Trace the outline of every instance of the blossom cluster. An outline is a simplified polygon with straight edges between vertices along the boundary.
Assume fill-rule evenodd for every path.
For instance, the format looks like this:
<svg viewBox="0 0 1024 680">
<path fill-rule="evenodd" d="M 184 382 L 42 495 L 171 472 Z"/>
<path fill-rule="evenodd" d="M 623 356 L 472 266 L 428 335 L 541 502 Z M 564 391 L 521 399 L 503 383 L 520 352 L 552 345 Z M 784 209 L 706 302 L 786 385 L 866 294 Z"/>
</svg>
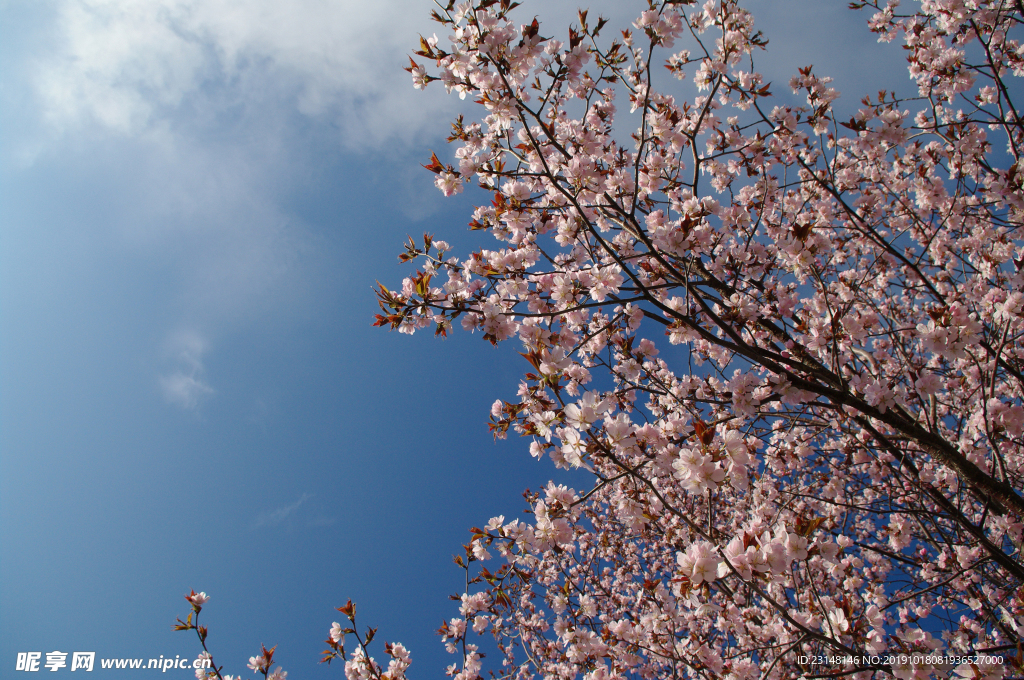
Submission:
<svg viewBox="0 0 1024 680">
<path fill-rule="evenodd" d="M 591 473 L 594 485 L 583 491 L 553 484 L 528 496 L 530 521 L 495 519 L 474 534 L 461 561 L 469 584 L 458 614 L 440 630 L 448 650 L 463 657 L 448 672 L 462 680 L 481 677 L 484 634 L 500 653 L 499 676 L 597 679 L 629 677 L 789 678 L 809 671 L 798 659 L 831 654 L 862 661 L 887 649 L 946 654 L 1018 648 L 1023 621 L 1024 466 L 1024 128 L 1013 98 L 1024 72 L 1023 7 L 1008 0 L 922 0 L 902 14 L 897 2 L 857 2 L 880 41 L 902 40 L 917 98 L 881 92 L 845 118 L 830 79 L 804 67 L 788 83 L 797 100 L 776 97 L 754 64 L 768 43 L 737 0 L 647 2 L 631 27 L 609 38 L 585 11 L 560 39 L 533 20 L 517 24 L 509 0 L 466 0 L 433 13 L 449 39 L 423 38 L 409 68 L 416 88 L 439 85 L 482 106 L 479 120 L 453 123 L 454 161 L 425 164 L 446 196 L 472 188 L 485 193 L 469 224 L 498 242 L 461 258 L 428 234 L 400 257 L 420 267 L 394 290 L 380 285 L 377 323 L 410 334 L 427 327 L 444 336 L 457 324 L 494 344 L 512 341 L 530 365 L 512 401 L 497 400 L 491 408 L 491 431 L 528 437 L 532 456 Z M 926 678 L 950 669 L 926 666 L 851 665 L 850 677 Z M 997 677 L 1010 667 L 958 668 L 962 677 Z M 352 657 L 353 673 L 365 680 L 373 659 Z M 659 63 L 680 82 L 666 89 Z"/>
</svg>

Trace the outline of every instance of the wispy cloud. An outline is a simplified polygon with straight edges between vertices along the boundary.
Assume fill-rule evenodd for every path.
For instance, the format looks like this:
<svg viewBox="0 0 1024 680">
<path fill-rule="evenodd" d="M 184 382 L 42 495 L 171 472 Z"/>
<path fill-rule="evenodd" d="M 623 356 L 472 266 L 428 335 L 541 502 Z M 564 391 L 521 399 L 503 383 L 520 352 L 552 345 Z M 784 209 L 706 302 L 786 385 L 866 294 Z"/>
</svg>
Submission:
<svg viewBox="0 0 1024 680">
<path fill-rule="evenodd" d="M 418 31 L 432 30 L 422 2 L 383 0 L 372 2 L 308 0 L 172 0 L 60 0 L 57 32 L 61 37 L 56 50 L 38 59 L 34 71 L 35 87 L 43 105 L 45 119 L 55 128 L 68 128 L 91 122 L 129 135 L 164 127 L 178 109 L 207 116 L 248 104 L 287 108 L 312 117 L 327 116 L 340 126 L 346 145 L 365 148 L 390 137 L 408 138 L 432 118 L 425 109 L 452 106 L 446 98 L 417 96 L 401 66 Z"/>
<path fill-rule="evenodd" d="M 264 527 L 280 525 L 284 520 L 297 511 L 300 506 L 306 501 L 314 496 L 311 494 L 303 494 L 298 500 L 290 504 L 276 509 L 272 511 L 264 512 L 258 515 L 252 526 L 253 530 Z"/>
<path fill-rule="evenodd" d="M 57 130 L 92 123 L 127 134 L 164 134 L 176 129 L 186 117 L 194 124 L 226 113 L 236 121 L 240 110 L 254 109 L 264 116 L 272 109 L 328 120 L 339 128 L 343 145 L 372 150 L 385 141 L 437 133 L 436 124 L 459 106 L 436 85 L 425 94 L 415 92 L 402 68 L 418 33 L 430 34 L 438 27 L 427 18 L 430 3 L 422 0 L 289 0 L 56 0 L 55 41 L 37 54 L 31 72 L 44 119 Z M 805 0 L 750 0 L 759 25 L 773 41 L 759 68 L 784 91 L 783 85 L 811 53 L 824 71 L 843 76 L 859 97 L 861 80 L 906 81 L 904 74 L 878 74 L 872 48 L 852 63 L 835 45 L 868 49 L 875 38 L 864 28 L 864 15 L 839 13 Z M 561 33 L 576 16 L 576 3 L 548 3 L 540 14 L 548 34 Z M 636 17 L 639 7 L 611 0 L 593 0 L 587 5 L 623 26 Z M 806 22 L 791 22 L 795 15 L 805 16 Z M 516 18 L 524 22 L 530 18 L 525 11 Z"/>
<path fill-rule="evenodd" d="M 214 390 L 201 378 L 204 370 L 202 358 L 207 349 L 205 340 L 195 331 L 178 332 L 168 343 L 169 353 L 174 366 L 171 372 L 159 376 L 158 381 L 162 393 L 167 403 L 189 410 L 195 410 L 203 400 L 213 394 Z"/>
</svg>

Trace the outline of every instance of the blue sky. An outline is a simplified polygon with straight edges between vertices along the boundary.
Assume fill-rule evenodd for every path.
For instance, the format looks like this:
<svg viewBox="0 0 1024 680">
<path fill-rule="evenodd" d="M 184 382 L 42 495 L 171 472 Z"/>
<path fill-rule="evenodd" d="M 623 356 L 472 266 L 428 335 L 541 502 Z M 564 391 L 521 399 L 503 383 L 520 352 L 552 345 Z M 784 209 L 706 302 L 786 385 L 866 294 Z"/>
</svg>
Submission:
<svg viewBox="0 0 1024 680">
<path fill-rule="evenodd" d="M 526 441 L 492 442 L 485 425 L 492 400 L 513 397 L 522 366 L 512 344 L 498 349 L 460 331 L 445 342 L 372 330 L 374 280 L 396 285 L 405 271 L 395 260 L 405 236 L 430 231 L 465 252 L 489 244 L 466 230 L 475 195 L 444 199 L 421 164 L 433 149 L 445 159 L 448 121 L 467 105 L 436 87 L 416 93 L 402 68 L 419 32 L 434 33 L 426 0 L 289 0 L 0 0 L 0 412 L 0 665 L 8 677 L 19 651 L 95 651 L 98 657 L 196 656 L 195 638 L 170 631 L 190 588 L 207 591 L 211 649 L 229 673 L 240 673 L 260 643 L 279 645 L 277 657 L 293 679 L 343 676 L 316 663 L 330 624 L 347 597 L 358 602 L 361 620 L 412 649 L 415 676 L 438 676 L 449 661 L 433 631 L 455 612 L 446 596 L 460 590 L 460 573 L 449 561 L 473 527 L 495 515 L 518 516 L 523 488 L 542 486 L 554 471 L 529 457 Z M 907 89 L 899 46 L 880 47 L 845 2 L 760 0 L 751 7 L 772 43 L 759 62 L 768 79 L 782 84 L 803 64 L 834 76 L 848 106 L 883 87 Z M 527 0 L 519 19 L 538 15 L 549 33 L 564 32 L 575 3 L 534 4 Z M 619 26 L 638 12 L 624 3 L 602 3 Z"/>
</svg>

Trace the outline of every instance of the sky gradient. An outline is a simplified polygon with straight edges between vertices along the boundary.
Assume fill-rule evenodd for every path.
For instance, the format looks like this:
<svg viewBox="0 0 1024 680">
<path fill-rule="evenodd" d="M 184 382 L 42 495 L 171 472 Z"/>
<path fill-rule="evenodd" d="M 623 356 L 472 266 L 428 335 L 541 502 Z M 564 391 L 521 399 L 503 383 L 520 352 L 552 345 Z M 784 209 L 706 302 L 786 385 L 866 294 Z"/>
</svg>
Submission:
<svg viewBox="0 0 1024 680">
<path fill-rule="evenodd" d="M 492 401 L 513 398 L 524 365 L 511 346 L 496 349 L 461 330 L 445 341 L 372 329 L 375 279 L 394 287 L 408 270 L 395 259 L 407 234 L 434 233 L 462 253 L 491 244 L 466 228 L 477 193 L 444 200 L 421 165 L 433 150 L 447 160 L 448 121 L 473 107 L 435 86 L 416 93 L 403 67 L 418 34 L 435 32 L 424 0 L 288 0 L 0 0 L 0 428 L 0 667 L 9 678 L 19 651 L 95 651 L 98 658 L 196 656 L 196 638 L 170 629 L 192 587 L 212 596 L 203 613 L 215 658 L 230 673 L 253 677 L 244 664 L 265 642 L 292 679 L 343 677 L 342 669 L 316 665 L 330 626 L 347 598 L 358 601 L 360 620 L 412 649 L 414 677 L 439 677 L 449 660 L 433 631 L 456 611 L 446 596 L 460 591 L 460 572 L 449 561 L 474 527 L 497 515 L 520 516 L 522 491 L 556 476 L 549 464 L 531 459 L 525 439 L 494 443 L 485 426 Z M 749 4 L 771 42 L 759 65 L 780 95 L 799 65 L 833 75 L 847 107 L 882 88 L 907 90 L 899 46 L 880 46 L 845 2 L 763 0 Z M 545 34 L 564 34 L 576 3 L 527 3 L 517 11 L 521 23 L 538 14 Z M 619 1 L 594 4 L 620 29 L 642 9 Z M 97 671 L 95 677 L 151 676 L 154 671 Z M 169 671 L 164 677 L 192 677 L 192 671 Z M 561 475 L 582 487 L 586 477 Z"/>
</svg>

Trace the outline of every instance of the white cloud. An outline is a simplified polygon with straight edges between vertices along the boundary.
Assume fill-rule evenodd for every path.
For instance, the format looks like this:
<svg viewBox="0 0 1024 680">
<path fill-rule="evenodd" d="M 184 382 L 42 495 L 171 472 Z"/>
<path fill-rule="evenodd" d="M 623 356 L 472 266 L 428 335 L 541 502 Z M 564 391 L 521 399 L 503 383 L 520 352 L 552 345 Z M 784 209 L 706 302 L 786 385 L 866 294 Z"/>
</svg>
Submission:
<svg viewBox="0 0 1024 680">
<path fill-rule="evenodd" d="M 311 494 L 304 494 L 298 500 L 291 504 L 276 509 L 272 511 L 261 513 L 254 522 L 252 528 L 255 529 L 267 526 L 275 526 L 280 525 L 283 521 L 297 510 L 306 501 L 314 496 Z"/>
<path fill-rule="evenodd" d="M 345 143 L 362 149 L 390 138 L 409 139 L 431 119 L 430 111 L 452 106 L 445 97 L 417 95 L 402 67 L 418 31 L 432 30 L 428 18 L 429 4 L 413 0 L 380 0 L 373 2 L 310 0 L 62 0 L 58 7 L 58 48 L 35 62 L 34 81 L 47 121 L 59 130 L 93 122 L 128 135 L 158 128 L 192 100 L 202 101 L 202 115 L 208 115 L 215 98 L 222 109 L 257 103 L 288 107 L 310 117 L 328 116 L 341 127 Z"/>
<path fill-rule="evenodd" d="M 165 398 L 168 403 L 179 406 L 184 409 L 191 410 L 197 407 L 201 399 L 213 393 L 213 389 L 196 377 L 178 371 L 170 375 L 160 377 L 159 382 Z"/>
<path fill-rule="evenodd" d="M 127 134 L 161 130 L 187 117 L 189 126 L 204 118 L 250 106 L 265 114 L 267 109 L 284 109 L 338 125 L 342 142 L 353 148 L 372 149 L 387 141 L 411 141 L 421 134 L 438 134 L 438 122 L 448 118 L 460 105 L 437 86 L 415 93 L 403 68 L 419 32 L 428 34 L 440 27 L 427 18 L 432 4 L 426 0 L 150 0 L 56 0 L 56 45 L 41 52 L 35 62 L 33 82 L 46 120 L 59 131 L 90 123 Z M 865 15 L 801 0 L 750 0 L 759 24 L 773 41 L 768 53 L 757 58 L 780 92 L 798 65 L 814 62 L 825 72 L 844 74 L 855 102 L 867 89 L 860 86 L 866 72 L 877 82 L 879 61 L 864 51 L 875 41 L 864 26 Z M 522 22 L 539 9 L 545 33 L 560 36 L 575 17 L 577 3 L 553 3 L 520 10 L 513 19 Z M 598 0 L 587 3 L 595 13 L 611 14 L 614 25 L 627 26 L 643 4 Z M 880 85 L 893 86 L 892 77 Z"/>
<path fill-rule="evenodd" d="M 206 343 L 200 335 L 193 331 L 183 331 L 173 336 L 168 343 L 168 353 L 174 366 L 170 373 L 159 376 L 158 383 L 166 402 L 190 411 L 196 409 L 203 400 L 213 394 L 214 390 L 201 378 L 204 370 L 202 358 L 207 349 Z"/>
</svg>

